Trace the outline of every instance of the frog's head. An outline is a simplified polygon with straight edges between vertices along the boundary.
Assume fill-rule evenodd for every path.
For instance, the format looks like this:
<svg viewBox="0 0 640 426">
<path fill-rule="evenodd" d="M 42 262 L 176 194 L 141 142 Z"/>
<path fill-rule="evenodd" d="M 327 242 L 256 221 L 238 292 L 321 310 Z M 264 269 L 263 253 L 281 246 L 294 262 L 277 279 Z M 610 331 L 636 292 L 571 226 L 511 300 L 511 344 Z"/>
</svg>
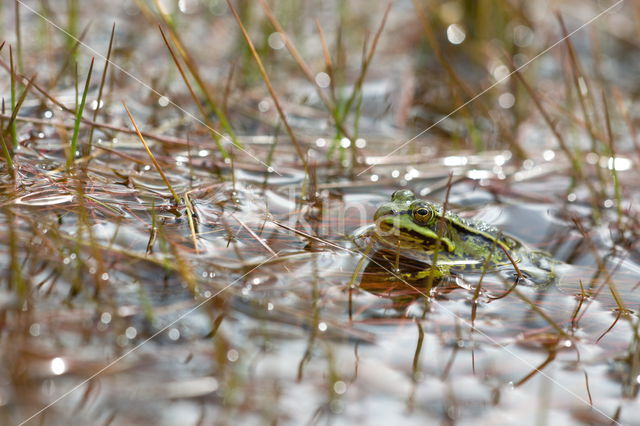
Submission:
<svg viewBox="0 0 640 426">
<path fill-rule="evenodd" d="M 400 248 L 417 249 L 425 251 L 431 251 L 436 247 L 438 238 L 437 228 L 448 225 L 440 219 L 441 209 L 437 204 L 424 200 L 417 199 L 411 190 L 398 190 L 392 194 L 391 201 L 380 206 L 374 215 L 376 233 L 379 238 L 389 244 Z M 453 251 L 455 247 L 453 243 L 449 238 L 445 228 L 441 233 L 441 250 Z"/>
</svg>

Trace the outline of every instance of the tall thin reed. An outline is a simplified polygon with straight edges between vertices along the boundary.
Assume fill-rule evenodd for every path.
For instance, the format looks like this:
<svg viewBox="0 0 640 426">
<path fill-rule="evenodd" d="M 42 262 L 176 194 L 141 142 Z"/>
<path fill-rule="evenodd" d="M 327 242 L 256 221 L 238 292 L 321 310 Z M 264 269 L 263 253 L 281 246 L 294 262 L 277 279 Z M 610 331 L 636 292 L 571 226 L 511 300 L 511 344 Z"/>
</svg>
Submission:
<svg viewBox="0 0 640 426">
<path fill-rule="evenodd" d="M 93 114 L 92 120 L 95 122 L 97 119 L 98 114 L 101 109 L 103 91 L 111 56 L 114 37 L 115 31 L 115 21 L 112 26 L 111 34 L 104 66 L 101 78 L 99 87 L 97 100 L 96 107 Z M 91 126 L 86 150 L 85 154 L 89 154 L 91 151 L 95 126 Z"/>
<path fill-rule="evenodd" d="M 66 166 L 68 170 L 70 169 L 73 164 L 76 155 L 79 131 L 81 121 L 86 101 L 87 94 L 89 89 L 92 71 L 94 63 L 94 58 L 92 58 L 80 103 L 76 109 L 75 123 L 72 137 L 70 146 L 70 150 L 69 154 L 67 158 L 67 162 Z"/>
<path fill-rule="evenodd" d="M 154 166 L 158 172 L 175 200 L 176 204 L 180 204 L 180 199 L 177 194 L 174 190 L 166 176 L 160 165 L 155 158 L 148 146 L 133 117 L 124 101 L 123 100 L 123 105 L 134 127 L 139 139 L 142 143 Z"/>
</svg>

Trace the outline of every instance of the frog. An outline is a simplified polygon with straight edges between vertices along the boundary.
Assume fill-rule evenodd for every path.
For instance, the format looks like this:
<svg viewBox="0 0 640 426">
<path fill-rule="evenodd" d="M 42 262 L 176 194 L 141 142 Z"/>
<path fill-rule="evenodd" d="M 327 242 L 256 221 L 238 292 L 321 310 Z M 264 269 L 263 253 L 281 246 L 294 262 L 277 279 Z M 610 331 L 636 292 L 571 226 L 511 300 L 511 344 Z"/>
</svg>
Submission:
<svg viewBox="0 0 640 426">
<path fill-rule="evenodd" d="M 536 285 L 548 285 L 556 281 L 555 266 L 561 263 L 545 251 L 534 249 L 498 228 L 483 221 L 465 218 L 436 202 L 417 198 L 411 190 L 404 189 L 393 192 L 390 201 L 381 205 L 374 214 L 374 223 L 373 237 L 386 249 L 397 253 L 406 258 L 421 261 L 426 265 L 424 269 L 400 275 L 403 280 L 417 281 L 427 278 L 437 281 L 450 277 L 501 271 L 506 271 L 517 279 L 524 278 Z"/>
</svg>

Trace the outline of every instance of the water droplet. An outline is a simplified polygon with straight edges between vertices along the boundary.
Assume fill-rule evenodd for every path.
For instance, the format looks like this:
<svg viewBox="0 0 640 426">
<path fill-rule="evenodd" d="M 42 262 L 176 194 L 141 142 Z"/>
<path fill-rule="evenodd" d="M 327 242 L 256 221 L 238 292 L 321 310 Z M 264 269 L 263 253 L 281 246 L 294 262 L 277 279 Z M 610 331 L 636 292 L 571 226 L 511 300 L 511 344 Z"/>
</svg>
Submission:
<svg viewBox="0 0 640 426">
<path fill-rule="evenodd" d="M 239 358 L 239 353 L 238 351 L 234 349 L 230 349 L 227 353 L 227 359 L 231 362 L 236 362 Z"/>
<path fill-rule="evenodd" d="M 510 72 L 508 67 L 504 65 L 499 65 L 494 68 L 494 69 L 492 73 L 493 76 L 496 81 L 500 82 L 504 82 L 508 79 Z"/>
<path fill-rule="evenodd" d="M 262 99 L 258 104 L 258 108 L 260 112 L 264 113 L 270 110 L 270 103 L 268 99 Z"/>
<path fill-rule="evenodd" d="M 160 96 L 158 99 L 158 103 L 161 107 L 165 107 L 169 105 L 171 99 L 165 96 Z"/>
<path fill-rule="evenodd" d="M 474 170 L 469 170 L 466 174 L 469 179 L 478 180 L 484 179 L 488 179 L 492 176 L 492 172 L 487 170 L 482 170 L 472 169 Z"/>
<path fill-rule="evenodd" d="M 112 315 L 108 312 L 104 312 L 101 314 L 100 321 L 104 324 L 108 324 L 110 323 L 112 319 Z"/>
<path fill-rule="evenodd" d="M 137 331 L 135 327 L 129 326 L 125 331 L 125 336 L 129 339 L 134 339 L 137 335 Z"/>
<path fill-rule="evenodd" d="M 67 369 L 66 363 L 65 362 L 62 358 L 58 357 L 51 359 L 51 361 L 50 366 L 51 370 L 54 375 L 60 375 L 64 373 Z"/>
<path fill-rule="evenodd" d="M 528 26 L 522 25 L 517 25 L 513 30 L 513 40 L 516 45 L 520 47 L 525 47 L 530 45 L 533 41 L 535 37 L 534 33 Z"/>
<path fill-rule="evenodd" d="M 347 389 L 347 386 L 345 382 L 341 381 L 336 381 L 333 386 L 333 389 L 336 394 L 341 395 L 345 393 Z"/>
<path fill-rule="evenodd" d="M 325 72 L 320 72 L 316 74 L 315 79 L 316 84 L 321 88 L 326 88 L 330 86 L 331 80 L 330 76 Z"/>
<path fill-rule="evenodd" d="M 29 328 L 29 334 L 34 337 L 38 337 L 40 335 L 40 331 L 41 329 L 40 324 L 36 323 L 33 323 Z"/>
<path fill-rule="evenodd" d="M 103 107 L 104 105 L 104 103 L 101 99 L 99 106 L 97 100 L 93 100 L 90 106 L 91 110 L 95 110 L 94 111 Z"/>
<path fill-rule="evenodd" d="M 318 325 L 318 329 L 322 332 L 324 332 L 326 331 L 328 327 L 326 323 L 324 322 L 320 322 Z"/>
<path fill-rule="evenodd" d="M 443 164 L 446 166 L 462 166 L 467 164 L 468 162 L 468 157 L 466 156 L 448 156 L 443 159 Z"/>
<path fill-rule="evenodd" d="M 168 336 L 170 340 L 176 341 L 180 338 L 180 334 L 179 330 L 175 328 L 171 328 L 168 332 Z"/>
<path fill-rule="evenodd" d="M 612 170 L 623 171 L 631 169 L 632 165 L 632 161 L 628 158 L 616 157 L 611 157 L 607 159 L 607 169 Z"/>
<path fill-rule="evenodd" d="M 462 43 L 466 39 L 466 34 L 462 28 L 462 27 L 457 24 L 451 24 L 447 29 L 446 34 L 448 39 L 450 43 L 457 45 Z"/>
<path fill-rule="evenodd" d="M 268 40 L 267 40 L 270 47 L 275 50 L 279 50 L 283 48 L 285 45 L 284 41 L 280 33 L 278 32 L 274 32 L 269 35 Z"/>
<path fill-rule="evenodd" d="M 512 108 L 515 103 L 515 99 L 514 95 L 508 92 L 501 94 L 498 99 L 498 102 L 501 108 L 506 109 Z"/>
</svg>

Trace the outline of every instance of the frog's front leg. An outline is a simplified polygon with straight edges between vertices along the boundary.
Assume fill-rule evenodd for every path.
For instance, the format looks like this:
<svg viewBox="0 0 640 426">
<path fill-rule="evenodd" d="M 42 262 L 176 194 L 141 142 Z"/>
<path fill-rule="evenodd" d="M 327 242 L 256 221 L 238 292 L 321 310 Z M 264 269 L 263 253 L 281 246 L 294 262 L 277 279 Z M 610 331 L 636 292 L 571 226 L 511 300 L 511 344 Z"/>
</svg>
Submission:
<svg viewBox="0 0 640 426">
<path fill-rule="evenodd" d="M 560 262 L 552 258 L 548 253 L 541 251 L 531 251 L 528 256 L 528 264 L 522 265 L 521 270 L 524 275 L 528 277 L 533 283 L 539 286 L 546 286 L 555 283 L 558 278 L 554 267 L 562 262 Z"/>
</svg>

